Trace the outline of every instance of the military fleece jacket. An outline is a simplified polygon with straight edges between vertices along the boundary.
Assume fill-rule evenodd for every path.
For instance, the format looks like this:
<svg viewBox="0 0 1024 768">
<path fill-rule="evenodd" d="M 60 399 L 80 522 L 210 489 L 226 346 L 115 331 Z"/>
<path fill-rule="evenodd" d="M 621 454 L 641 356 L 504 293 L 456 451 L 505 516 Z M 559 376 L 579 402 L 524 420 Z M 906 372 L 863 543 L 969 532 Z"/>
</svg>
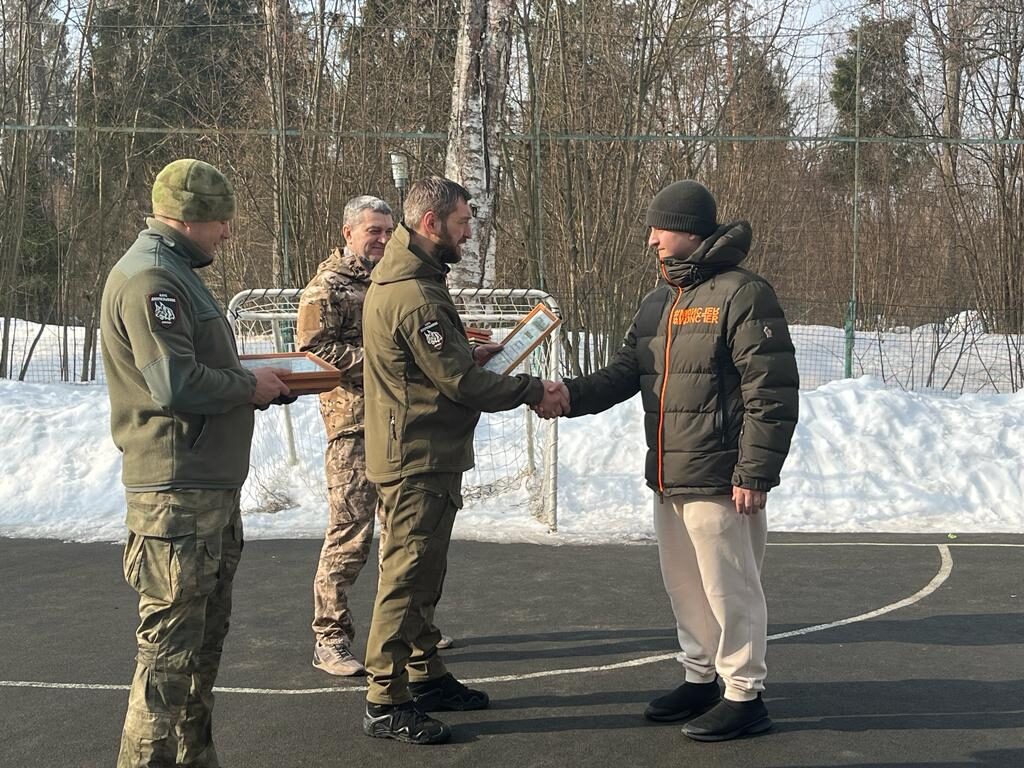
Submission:
<svg viewBox="0 0 1024 768">
<path fill-rule="evenodd" d="M 341 384 L 329 392 L 320 394 L 320 408 L 329 440 L 363 434 L 364 413 L 362 308 L 370 278 L 370 270 L 360 257 L 346 248 L 334 250 L 330 256 L 319 265 L 317 273 L 303 291 L 299 302 L 297 324 L 297 341 L 300 351 L 309 351 L 335 366 L 342 374 Z"/>
<path fill-rule="evenodd" d="M 447 266 L 411 241 L 411 231 L 399 225 L 372 273 L 363 311 L 365 408 L 365 434 L 368 478 L 380 484 L 427 472 L 464 472 L 474 465 L 473 434 L 481 411 L 495 412 L 541 401 L 544 389 L 541 380 L 527 375 L 507 376 L 492 373 L 476 365 L 461 322 L 446 285 Z"/>
<path fill-rule="evenodd" d="M 241 487 L 247 475 L 255 412 L 250 402 L 256 386 L 255 376 L 241 366 L 228 320 L 196 272 L 213 260 L 184 235 L 154 219 L 147 219 L 148 226 L 110 272 L 103 293 L 101 307 L 101 342 L 111 408 L 112 437 L 123 454 L 122 480 L 128 491 L 156 491 L 176 489 L 227 489 Z"/>
<path fill-rule="evenodd" d="M 746 257 L 751 240 L 750 224 L 738 222 L 720 227 L 689 259 L 662 263 L 662 284 L 644 298 L 621 348 L 608 366 L 590 375 L 567 381 L 571 402 L 571 416 L 598 413 L 640 392 L 645 415 L 645 434 L 648 447 L 645 472 L 647 484 L 661 495 L 717 495 L 731 493 L 732 486 L 765 491 L 777 485 L 798 417 L 798 374 L 788 326 L 773 289 L 763 278 L 738 266 Z"/>
</svg>

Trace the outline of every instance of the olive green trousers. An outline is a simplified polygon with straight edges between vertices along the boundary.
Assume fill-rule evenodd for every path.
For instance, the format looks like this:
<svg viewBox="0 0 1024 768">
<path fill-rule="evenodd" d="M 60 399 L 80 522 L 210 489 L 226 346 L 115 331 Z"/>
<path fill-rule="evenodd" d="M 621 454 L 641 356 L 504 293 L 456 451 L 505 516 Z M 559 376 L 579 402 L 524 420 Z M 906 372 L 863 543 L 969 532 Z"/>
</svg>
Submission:
<svg viewBox="0 0 1024 768">
<path fill-rule="evenodd" d="M 461 505 L 461 473 L 433 473 L 417 475 L 379 486 L 382 509 L 381 570 L 371 626 L 368 634 L 365 664 L 369 675 L 368 702 L 376 704 L 399 704 L 411 699 L 408 684 L 442 677 L 448 672 L 435 647 L 441 635 L 434 625 L 434 610 L 441 596 L 446 571 L 449 543 L 456 514 Z"/>
</svg>

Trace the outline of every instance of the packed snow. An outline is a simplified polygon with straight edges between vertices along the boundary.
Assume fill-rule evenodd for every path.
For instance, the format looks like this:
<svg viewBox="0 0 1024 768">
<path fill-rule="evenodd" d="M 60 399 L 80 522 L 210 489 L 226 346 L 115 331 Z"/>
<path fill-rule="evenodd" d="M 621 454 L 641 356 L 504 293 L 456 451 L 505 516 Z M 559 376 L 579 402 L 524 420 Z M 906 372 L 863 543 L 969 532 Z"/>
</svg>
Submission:
<svg viewBox="0 0 1024 768">
<path fill-rule="evenodd" d="M 769 494 L 768 525 L 774 531 L 945 533 L 1024 532 L 1024 393 L 963 395 L 957 398 L 887 389 L 878 379 L 868 377 L 833 382 L 801 394 L 801 416 L 780 486 Z M 19 383 L 0 380 L 0 535 L 83 541 L 117 541 L 125 536 L 119 454 L 110 439 L 107 389 L 101 385 Z M 530 514 L 524 488 L 473 499 L 459 515 L 454 538 L 486 541 L 573 544 L 653 541 L 652 494 L 642 479 L 645 449 L 639 400 L 635 398 L 601 415 L 560 421 L 558 439 L 558 527 L 554 533 Z M 283 408 L 258 413 L 251 477 L 245 491 L 245 525 L 248 538 L 320 537 L 326 523 L 326 504 L 322 484 L 322 429 L 314 397 L 304 397 L 288 410 L 296 463 L 289 462 Z M 485 446 L 478 462 L 500 461 L 501 450 Z M 510 416 L 485 417 L 479 429 L 485 433 Z"/>
</svg>

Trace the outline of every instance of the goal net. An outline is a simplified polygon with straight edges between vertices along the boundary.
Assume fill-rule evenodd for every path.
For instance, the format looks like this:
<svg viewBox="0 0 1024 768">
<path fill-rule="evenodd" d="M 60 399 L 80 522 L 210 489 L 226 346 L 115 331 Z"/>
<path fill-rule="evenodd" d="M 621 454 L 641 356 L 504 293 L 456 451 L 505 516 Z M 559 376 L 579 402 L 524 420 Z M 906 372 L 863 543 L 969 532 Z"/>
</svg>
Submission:
<svg viewBox="0 0 1024 768">
<path fill-rule="evenodd" d="M 508 411 L 482 415 L 474 436 L 475 467 L 464 475 L 463 494 L 466 505 L 491 505 L 501 514 L 515 514 L 523 509 L 555 531 L 557 526 L 557 420 L 541 420 L 526 406 Z M 315 396 L 303 396 L 290 406 L 274 408 L 259 418 L 253 440 L 250 476 L 243 491 L 243 506 L 247 511 L 269 513 L 304 505 L 326 506 L 327 499 L 323 461 L 326 439 Z M 234 295 L 227 310 L 242 355 L 293 351 L 296 318 L 301 289 L 250 289 Z M 558 314 L 557 302 L 544 291 L 524 289 L 452 289 L 451 294 L 466 327 L 491 330 L 493 342 L 499 342 L 540 302 Z M 558 328 L 516 367 L 515 373 L 524 372 L 546 379 L 558 378 L 560 339 Z"/>
</svg>

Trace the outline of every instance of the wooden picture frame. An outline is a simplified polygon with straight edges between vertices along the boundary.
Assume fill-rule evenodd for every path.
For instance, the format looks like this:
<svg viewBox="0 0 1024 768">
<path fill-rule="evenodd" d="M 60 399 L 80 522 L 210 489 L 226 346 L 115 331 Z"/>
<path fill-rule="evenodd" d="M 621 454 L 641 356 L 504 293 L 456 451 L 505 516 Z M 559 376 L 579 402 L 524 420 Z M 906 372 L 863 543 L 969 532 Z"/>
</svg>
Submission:
<svg viewBox="0 0 1024 768">
<path fill-rule="evenodd" d="M 263 367 L 271 367 L 289 369 L 289 373 L 280 375 L 281 380 L 288 386 L 292 395 L 317 394 L 330 391 L 341 384 L 341 372 L 334 366 L 311 352 L 286 352 L 284 353 L 254 354 L 240 355 L 239 359 L 244 367 L 251 369 Z"/>
<path fill-rule="evenodd" d="M 503 349 L 488 361 L 483 367 L 492 372 L 507 375 L 541 344 L 561 323 L 561 319 L 542 303 L 538 303 L 510 332 L 501 342 Z"/>
</svg>

